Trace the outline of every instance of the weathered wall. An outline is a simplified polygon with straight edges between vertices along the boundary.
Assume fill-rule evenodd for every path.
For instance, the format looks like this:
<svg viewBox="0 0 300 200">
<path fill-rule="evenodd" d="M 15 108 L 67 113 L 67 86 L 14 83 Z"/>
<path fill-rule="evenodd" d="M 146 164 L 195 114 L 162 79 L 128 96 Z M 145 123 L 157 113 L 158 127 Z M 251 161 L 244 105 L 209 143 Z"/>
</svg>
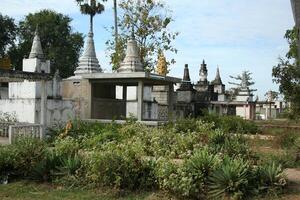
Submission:
<svg viewBox="0 0 300 200">
<path fill-rule="evenodd" d="M 10 113 L 16 115 L 18 121 L 22 122 L 31 123 L 40 123 L 40 108 L 41 108 L 39 99 L 4 99 L 0 101 L 0 111 Z M 56 100 L 48 99 L 47 104 L 47 125 L 50 126 L 58 122 L 65 122 L 70 119 L 74 118 L 75 115 L 74 108 L 75 105 L 73 101 L 60 100 Z"/>
<path fill-rule="evenodd" d="M 61 90 L 62 96 L 64 99 L 68 99 L 74 101 L 75 105 L 75 114 L 76 116 L 81 118 L 82 119 L 91 119 L 92 115 L 91 114 L 91 105 L 92 103 L 91 99 L 92 95 L 91 85 L 88 80 L 82 79 L 66 79 L 62 81 Z"/>
</svg>

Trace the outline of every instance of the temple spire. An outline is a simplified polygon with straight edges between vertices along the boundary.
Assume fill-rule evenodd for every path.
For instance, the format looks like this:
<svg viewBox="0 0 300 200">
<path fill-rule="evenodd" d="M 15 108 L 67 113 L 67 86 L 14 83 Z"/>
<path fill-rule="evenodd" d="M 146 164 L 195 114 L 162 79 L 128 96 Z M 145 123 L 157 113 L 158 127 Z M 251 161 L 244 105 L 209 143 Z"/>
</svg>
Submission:
<svg viewBox="0 0 300 200">
<path fill-rule="evenodd" d="M 200 83 L 204 84 L 208 82 L 207 79 L 208 74 L 207 65 L 205 62 L 205 61 L 204 59 L 201 65 L 199 74 L 200 78 L 199 84 Z"/>
<path fill-rule="evenodd" d="M 182 91 L 193 91 L 194 89 L 193 90 L 193 85 L 192 85 L 190 77 L 189 72 L 188 64 L 185 64 L 183 79 L 179 89 L 177 90 Z"/>
<path fill-rule="evenodd" d="M 185 64 L 184 72 L 183 81 L 188 82 L 192 81 L 190 79 L 188 64 Z"/>
<path fill-rule="evenodd" d="M 88 35 L 84 52 L 82 56 L 80 57 L 78 66 L 76 69 L 75 74 L 82 74 L 93 73 L 102 72 L 99 62 L 96 55 L 94 42 L 93 35 L 94 37 L 92 25 L 91 26 Z"/>
<path fill-rule="evenodd" d="M 212 83 L 212 84 L 217 85 L 222 85 L 222 81 L 220 75 L 219 67 L 217 67 L 216 77 L 215 78 L 213 82 Z"/>
<path fill-rule="evenodd" d="M 44 59 L 44 56 L 41 43 L 38 31 L 38 26 L 37 26 L 35 31 L 35 35 L 33 41 L 30 54 L 29 53 L 29 57 L 30 59 L 35 58 Z"/>
<path fill-rule="evenodd" d="M 122 72 L 126 73 L 131 72 L 142 72 L 144 71 L 143 66 L 140 59 L 139 50 L 137 43 L 135 40 L 134 33 L 134 29 L 130 38 L 129 40 L 128 38 L 127 44 L 126 55 L 123 61 L 120 65 L 120 66 L 117 70 L 117 72 Z"/>
</svg>

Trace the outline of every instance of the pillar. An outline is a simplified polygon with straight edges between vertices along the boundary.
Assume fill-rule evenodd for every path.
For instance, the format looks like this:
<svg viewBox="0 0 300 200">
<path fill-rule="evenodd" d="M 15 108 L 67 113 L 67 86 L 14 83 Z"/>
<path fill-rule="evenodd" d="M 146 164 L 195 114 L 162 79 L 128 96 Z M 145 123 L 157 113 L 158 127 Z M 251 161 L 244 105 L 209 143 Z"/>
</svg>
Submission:
<svg viewBox="0 0 300 200">
<path fill-rule="evenodd" d="M 143 81 L 139 81 L 138 83 L 137 94 L 138 105 L 137 106 L 137 115 L 138 121 L 142 121 L 143 119 L 143 93 L 144 85 Z"/>
<path fill-rule="evenodd" d="M 46 81 L 44 80 L 42 80 L 41 85 L 41 116 L 40 123 L 42 126 L 42 137 L 46 136 L 45 135 L 46 123 L 47 123 L 46 119 L 47 109 L 47 98 L 46 85 Z"/>
<path fill-rule="evenodd" d="M 174 88 L 173 83 L 169 85 L 169 89 L 168 102 L 169 120 L 173 120 L 175 116 L 174 115 L 173 111 L 174 103 Z"/>
</svg>

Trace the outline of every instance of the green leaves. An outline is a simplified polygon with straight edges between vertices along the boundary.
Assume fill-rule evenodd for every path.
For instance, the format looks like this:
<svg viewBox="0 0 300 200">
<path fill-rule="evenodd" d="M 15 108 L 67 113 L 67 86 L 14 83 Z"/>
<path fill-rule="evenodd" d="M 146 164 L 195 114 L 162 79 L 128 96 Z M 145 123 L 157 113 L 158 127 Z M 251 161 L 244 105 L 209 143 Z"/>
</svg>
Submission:
<svg viewBox="0 0 300 200">
<path fill-rule="evenodd" d="M 285 38 L 286 38 L 290 48 L 286 55 L 286 58 L 279 58 L 279 63 L 273 67 L 272 74 L 273 78 L 274 77 L 273 81 L 279 85 L 279 90 L 285 97 L 287 101 L 291 102 L 291 106 L 289 112 L 289 117 L 295 119 L 300 119 L 300 70 L 298 56 L 298 43 L 299 45 L 298 36 L 299 32 L 298 28 L 294 27 L 293 29 L 286 31 Z"/>
<path fill-rule="evenodd" d="M 15 24 L 13 19 L 7 16 L 3 16 L 0 12 L 0 58 L 5 56 L 7 53 L 9 48 L 14 46 L 15 44 L 15 40 L 17 31 L 17 27 Z"/>
<path fill-rule="evenodd" d="M 18 38 L 19 42 L 18 46 L 11 50 L 10 55 L 13 65 L 16 69 L 21 70 L 22 63 L 22 59 L 28 56 L 30 52 L 34 35 L 35 30 L 37 25 L 39 25 L 39 35 L 41 40 L 42 46 L 46 59 L 49 59 L 51 62 L 51 73 L 55 73 L 56 70 L 59 69 L 60 75 L 64 78 L 71 76 L 76 68 L 81 48 L 83 47 L 83 35 L 80 33 L 72 31 L 72 27 L 70 25 L 72 19 L 62 14 L 49 10 L 43 10 L 32 14 L 28 14 L 24 19 L 19 22 L 18 33 Z"/>
<path fill-rule="evenodd" d="M 126 42 L 131 34 L 132 27 L 135 27 L 135 37 L 140 48 L 140 57 L 145 69 L 152 71 L 154 70 L 154 66 L 157 61 L 157 56 L 160 49 L 164 51 L 177 52 L 177 49 L 172 46 L 172 41 L 175 40 L 179 33 L 175 32 L 171 32 L 168 28 L 170 23 L 172 22 L 172 18 L 170 15 L 170 11 L 166 9 L 166 6 L 158 1 L 149 0 L 145 1 L 141 1 L 137 4 L 135 0 L 123 0 L 119 3 L 119 7 L 121 10 L 121 14 L 118 18 L 118 24 L 119 30 L 118 43 L 116 46 L 114 39 L 114 32 L 112 31 L 113 38 L 107 42 L 107 50 L 110 55 L 114 70 L 117 69 L 124 58 L 125 54 Z M 170 59 L 174 64 L 174 60 Z"/>
</svg>

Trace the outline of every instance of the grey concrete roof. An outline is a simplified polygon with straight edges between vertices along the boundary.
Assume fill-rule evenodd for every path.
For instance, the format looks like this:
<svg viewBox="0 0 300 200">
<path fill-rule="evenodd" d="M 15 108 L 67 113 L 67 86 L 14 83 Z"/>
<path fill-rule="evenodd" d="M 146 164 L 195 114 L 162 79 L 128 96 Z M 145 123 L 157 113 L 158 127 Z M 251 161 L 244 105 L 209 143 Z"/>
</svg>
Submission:
<svg viewBox="0 0 300 200">
<path fill-rule="evenodd" d="M 28 72 L 21 71 L 9 70 L 0 69 L 0 82 L 21 82 L 25 80 L 32 81 L 51 80 L 52 80 L 52 76 L 49 74 L 42 73 Z"/>
<path fill-rule="evenodd" d="M 157 74 L 153 74 L 148 72 L 132 72 L 130 73 L 101 73 L 83 74 L 80 76 L 84 79 L 87 79 L 102 82 L 113 82 L 115 81 L 120 82 L 125 81 L 123 82 L 128 82 L 142 80 L 153 83 L 154 85 L 157 84 L 179 83 L 180 83 L 181 79 L 179 78 L 167 76 L 162 76 Z"/>
</svg>

